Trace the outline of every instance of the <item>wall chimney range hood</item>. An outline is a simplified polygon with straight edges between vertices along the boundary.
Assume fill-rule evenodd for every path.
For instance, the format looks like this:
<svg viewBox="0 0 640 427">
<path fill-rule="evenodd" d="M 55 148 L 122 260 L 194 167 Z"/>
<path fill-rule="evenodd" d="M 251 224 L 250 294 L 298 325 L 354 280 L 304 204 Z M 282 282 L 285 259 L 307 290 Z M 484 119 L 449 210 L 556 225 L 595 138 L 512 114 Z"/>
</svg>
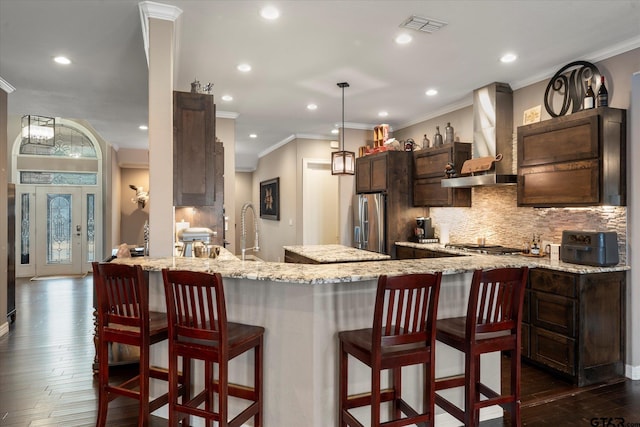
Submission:
<svg viewBox="0 0 640 427">
<path fill-rule="evenodd" d="M 517 184 L 517 176 L 513 170 L 513 103 L 512 90 L 508 84 L 496 82 L 473 91 L 473 131 L 472 158 L 489 157 L 495 158 L 497 154 L 502 154 L 502 160 L 494 162 L 491 170 L 461 177 L 445 179 L 441 181 L 442 187 L 457 188 L 467 187 L 512 184 Z M 456 165 L 458 172 L 463 165 Z"/>
</svg>

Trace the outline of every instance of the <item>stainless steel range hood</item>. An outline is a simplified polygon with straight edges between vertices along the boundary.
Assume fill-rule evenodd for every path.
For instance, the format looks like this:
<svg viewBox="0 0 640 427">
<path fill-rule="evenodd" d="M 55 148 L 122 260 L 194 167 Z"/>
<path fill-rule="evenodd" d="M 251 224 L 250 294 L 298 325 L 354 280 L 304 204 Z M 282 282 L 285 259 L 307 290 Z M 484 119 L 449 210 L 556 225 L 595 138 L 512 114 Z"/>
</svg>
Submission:
<svg viewBox="0 0 640 427">
<path fill-rule="evenodd" d="M 442 187 L 453 187 L 451 188 L 513 184 L 517 183 L 517 176 L 514 172 L 513 161 L 514 157 L 513 130 L 513 107 L 512 90 L 508 84 L 497 82 L 475 90 L 473 96 L 473 127 L 474 135 L 472 147 L 473 158 L 488 157 L 494 157 L 498 154 L 502 154 L 502 160 L 494 163 L 492 169 L 486 172 L 456 178 L 444 179 L 441 182 Z M 461 169 L 462 165 L 456 165 L 457 170 Z"/>
</svg>

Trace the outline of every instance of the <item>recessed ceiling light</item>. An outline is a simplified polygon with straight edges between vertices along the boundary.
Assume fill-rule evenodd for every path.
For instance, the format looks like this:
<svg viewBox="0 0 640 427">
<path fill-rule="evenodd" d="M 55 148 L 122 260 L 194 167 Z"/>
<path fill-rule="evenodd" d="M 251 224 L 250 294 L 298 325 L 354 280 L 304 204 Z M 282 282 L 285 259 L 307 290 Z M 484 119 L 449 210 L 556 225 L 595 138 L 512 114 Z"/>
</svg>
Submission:
<svg viewBox="0 0 640 427">
<path fill-rule="evenodd" d="M 233 100 L 233 97 L 230 95 L 224 95 L 220 98 L 224 101 L 228 102 Z"/>
<path fill-rule="evenodd" d="M 257 134 L 253 133 L 248 136 L 253 139 L 257 138 Z"/>
<path fill-rule="evenodd" d="M 311 103 L 312 104 L 308 104 L 307 107 L 308 110 L 315 110 L 319 107 L 315 104 Z"/>
<path fill-rule="evenodd" d="M 277 19 L 280 15 L 280 11 L 275 7 L 270 5 L 263 7 L 260 11 L 260 15 L 265 19 L 269 20 L 273 20 Z"/>
<path fill-rule="evenodd" d="M 386 111 L 380 111 L 378 114 L 379 117 L 386 117 L 388 116 L 388 112 Z"/>
<path fill-rule="evenodd" d="M 339 133 L 339 129 L 335 128 L 331 130 L 332 135 L 333 134 L 337 134 Z"/>
<path fill-rule="evenodd" d="M 251 71 L 251 66 L 248 64 L 244 63 L 237 65 L 237 69 L 242 72 L 247 72 Z"/>
<path fill-rule="evenodd" d="M 433 96 L 437 95 L 438 91 L 435 89 L 430 89 L 425 92 L 425 94 L 428 96 Z"/>
<path fill-rule="evenodd" d="M 54 62 L 55 62 L 62 65 L 67 65 L 71 64 L 71 60 L 68 58 L 64 56 L 57 56 L 53 58 Z"/>
<path fill-rule="evenodd" d="M 516 55 L 512 53 L 508 53 L 504 55 L 500 58 L 500 62 L 507 63 L 513 62 L 517 59 L 517 55 Z"/>
<path fill-rule="evenodd" d="M 139 128 L 141 130 L 148 130 L 148 126 L 146 125 L 140 125 Z"/>
<path fill-rule="evenodd" d="M 395 42 L 398 44 L 407 44 L 411 42 L 412 40 L 412 36 L 406 33 L 401 33 L 403 34 L 399 34 L 395 39 Z"/>
</svg>

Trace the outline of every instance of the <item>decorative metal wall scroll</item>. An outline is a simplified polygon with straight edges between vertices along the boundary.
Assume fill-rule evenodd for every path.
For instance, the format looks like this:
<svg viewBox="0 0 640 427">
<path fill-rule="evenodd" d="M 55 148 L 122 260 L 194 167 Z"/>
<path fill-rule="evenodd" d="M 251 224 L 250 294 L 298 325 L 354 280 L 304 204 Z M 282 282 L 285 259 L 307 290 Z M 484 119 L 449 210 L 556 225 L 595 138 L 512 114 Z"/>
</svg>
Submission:
<svg viewBox="0 0 640 427">
<path fill-rule="evenodd" d="M 582 104 L 586 91 L 586 83 L 590 78 L 594 89 L 600 79 L 600 73 L 597 67 L 593 64 L 586 61 L 576 61 L 566 65 L 557 72 L 551 79 L 545 91 L 544 100 L 545 109 L 549 113 L 551 117 L 565 116 L 571 107 L 571 114 L 582 109 Z M 559 105 L 560 107 L 559 113 L 555 110 Z M 559 97 L 560 101 L 555 98 Z"/>
</svg>

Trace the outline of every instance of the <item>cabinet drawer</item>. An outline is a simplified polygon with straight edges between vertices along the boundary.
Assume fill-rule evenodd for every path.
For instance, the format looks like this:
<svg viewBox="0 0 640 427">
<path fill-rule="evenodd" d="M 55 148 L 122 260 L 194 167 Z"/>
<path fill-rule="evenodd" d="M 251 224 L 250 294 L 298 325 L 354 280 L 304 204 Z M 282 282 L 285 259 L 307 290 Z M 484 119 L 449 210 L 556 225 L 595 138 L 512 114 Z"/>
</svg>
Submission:
<svg viewBox="0 0 640 427">
<path fill-rule="evenodd" d="M 529 281 L 530 289 L 534 290 L 547 292 L 562 296 L 573 298 L 577 297 L 577 279 L 575 275 L 555 271 L 536 269 L 532 269 L 530 272 Z"/>
<path fill-rule="evenodd" d="M 576 332 L 577 304 L 575 300 L 560 296 L 539 292 L 531 292 L 530 308 L 531 324 L 540 327 L 553 331 L 571 338 L 575 338 Z"/>
<path fill-rule="evenodd" d="M 600 204 L 600 189 L 599 185 L 600 173 L 598 159 L 574 162 L 558 163 L 533 167 L 521 167 L 519 172 L 518 185 L 518 200 L 520 206 L 580 206 Z"/>
<path fill-rule="evenodd" d="M 530 356 L 533 360 L 560 371 L 571 375 L 575 375 L 575 340 L 532 326 L 530 329 Z"/>
</svg>

